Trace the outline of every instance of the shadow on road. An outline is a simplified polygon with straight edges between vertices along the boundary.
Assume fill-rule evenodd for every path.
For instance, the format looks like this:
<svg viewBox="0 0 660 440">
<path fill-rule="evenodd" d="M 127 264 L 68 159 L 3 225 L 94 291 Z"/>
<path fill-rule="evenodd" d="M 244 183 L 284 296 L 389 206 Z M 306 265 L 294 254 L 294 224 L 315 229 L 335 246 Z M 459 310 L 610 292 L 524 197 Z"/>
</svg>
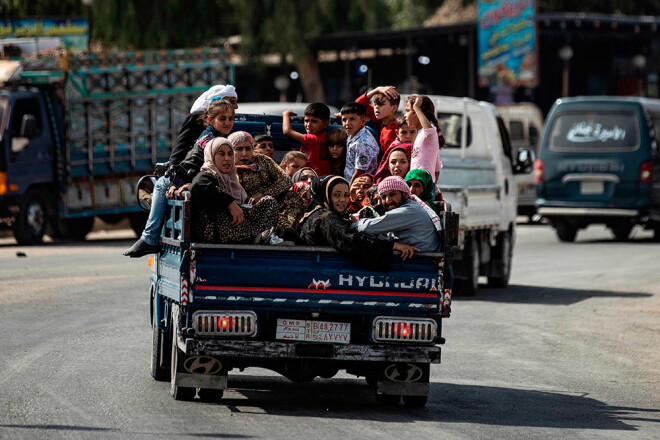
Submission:
<svg viewBox="0 0 660 440">
<path fill-rule="evenodd" d="M 646 293 L 620 292 L 597 290 L 583 290 L 559 288 L 540 286 L 514 285 L 512 284 L 505 289 L 493 289 L 480 287 L 475 296 L 471 297 L 461 296 L 458 292 L 454 299 L 457 301 L 485 301 L 510 303 L 544 304 L 549 305 L 570 305 L 594 297 L 644 298 L 653 296 L 652 294 Z"/>
<path fill-rule="evenodd" d="M 660 410 L 652 409 L 610 406 L 587 396 L 574 394 L 498 387 L 453 384 L 432 382 L 429 402 L 425 408 L 417 409 L 402 406 L 392 407 L 376 405 L 373 389 L 360 380 L 350 379 L 317 380 L 307 384 L 297 384 L 275 377 L 266 379 L 256 376 L 241 375 L 228 378 L 230 389 L 220 403 L 234 412 L 302 417 L 317 417 L 343 419 L 355 419 L 399 423 L 411 423 L 423 421 L 453 423 L 475 423 L 489 425 L 573 429 L 588 429 L 633 431 L 638 429 L 623 421 L 660 422 Z"/>
<path fill-rule="evenodd" d="M 58 433 L 56 436 L 64 435 L 61 432 L 70 431 L 76 432 L 101 433 L 105 432 L 114 433 L 118 433 L 121 435 L 138 435 L 172 437 L 192 437 L 209 438 L 226 439 L 249 438 L 255 438 L 252 436 L 237 434 L 206 433 L 186 432 L 176 434 L 169 432 L 161 432 L 163 433 L 148 431 L 141 432 L 133 431 L 127 431 L 116 428 L 108 428 L 87 426 L 65 425 L 56 425 L 52 424 L 36 425 L 4 424 L 0 424 L 0 429 L 4 428 L 9 429 L 18 429 L 38 431 L 54 431 Z M 36 435 L 42 436 L 44 433 L 33 433 Z M 2 438 L 2 431 L 0 431 L 0 438 Z"/>
</svg>

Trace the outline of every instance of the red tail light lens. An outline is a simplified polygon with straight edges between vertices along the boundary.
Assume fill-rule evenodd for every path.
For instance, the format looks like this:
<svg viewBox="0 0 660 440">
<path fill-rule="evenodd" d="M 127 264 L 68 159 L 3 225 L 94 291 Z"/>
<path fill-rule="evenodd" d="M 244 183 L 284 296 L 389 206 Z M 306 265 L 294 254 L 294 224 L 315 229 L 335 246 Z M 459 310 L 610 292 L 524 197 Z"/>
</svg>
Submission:
<svg viewBox="0 0 660 440">
<path fill-rule="evenodd" d="M 541 160 L 537 159 L 534 164 L 534 182 L 537 183 L 542 183 L 544 180 L 544 166 Z"/>
<path fill-rule="evenodd" d="M 652 161 L 650 160 L 642 163 L 640 167 L 639 174 L 639 182 L 642 184 L 651 184 L 653 180 L 653 176 Z"/>
</svg>

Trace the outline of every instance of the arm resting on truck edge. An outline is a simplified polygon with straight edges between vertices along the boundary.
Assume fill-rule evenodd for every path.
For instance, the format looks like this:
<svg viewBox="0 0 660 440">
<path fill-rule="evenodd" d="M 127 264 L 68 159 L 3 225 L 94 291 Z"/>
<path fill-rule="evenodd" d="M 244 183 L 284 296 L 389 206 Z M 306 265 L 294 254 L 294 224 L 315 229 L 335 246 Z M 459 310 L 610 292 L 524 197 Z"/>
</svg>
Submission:
<svg viewBox="0 0 660 440">
<path fill-rule="evenodd" d="M 388 212 L 384 215 L 376 218 L 362 219 L 359 220 L 350 227 L 359 232 L 366 232 L 375 235 L 396 231 L 410 225 L 412 223 L 417 219 L 417 215 L 415 212 L 404 207 L 403 209 L 399 208 Z"/>
<path fill-rule="evenodd" d="M 300 230 L 300 237 L 310 245 L 329 245 L 338 251 L 368 267 L 378 270 L 388 270 L 391 264 L 394 243 L 386 240 L 379 239 L 364 233 L 359 233 L 349 230 L 345 221 L 334 214 L 325 210 L 319 210 L 308 217 L 303 223 Z"/>
</svg>

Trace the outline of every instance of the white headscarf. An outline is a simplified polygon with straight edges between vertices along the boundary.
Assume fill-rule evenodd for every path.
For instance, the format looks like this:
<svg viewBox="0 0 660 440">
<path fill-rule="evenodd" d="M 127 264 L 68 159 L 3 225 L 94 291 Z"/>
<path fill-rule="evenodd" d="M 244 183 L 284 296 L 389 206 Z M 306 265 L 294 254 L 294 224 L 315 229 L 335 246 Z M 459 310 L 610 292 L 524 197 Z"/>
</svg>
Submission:
<svg viewBox="0 0 660 440">
<path fill-rule="evenodd" d="M 221 137 L 215 137 L 204 149 L 204 163 L 200 171 L 209 173 L 213 175 L 218 179 L 219 185 L 221 190 L 231 195 L 237 204 L 242 204 L 248 196 L 239 182 L 237 176 L 237 170 L 233 160 L 231 170 L 226 174 L 221 172 L 215 165 L 214 158 L 222 145 L 227 145 L 233 149 L 231 144 L 227 138 Z"/>
<path fill-rule="evenodd" d="M 193 113 L 197 111 L 204 111 L 209 105 L 213 98 L 224 98 L 228 97 L 237 99 L 237 94 L 234 86 L 229 84 L 225 85 L 216 85 L 212 87 L 198 97 L 190 109 L 190 113 Z"/>
</svg>

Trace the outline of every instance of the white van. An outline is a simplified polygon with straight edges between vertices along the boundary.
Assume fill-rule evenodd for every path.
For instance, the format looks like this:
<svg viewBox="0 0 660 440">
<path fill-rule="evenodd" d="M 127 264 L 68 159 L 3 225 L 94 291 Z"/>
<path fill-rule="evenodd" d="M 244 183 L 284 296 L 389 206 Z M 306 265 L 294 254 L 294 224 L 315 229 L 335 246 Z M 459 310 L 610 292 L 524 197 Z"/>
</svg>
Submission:
<svg viewBox="0 0 660 440">
<path fill-rule="evenodd" d="M 538 106 L 532 103 L 518 103 L 509 105 L 500 105 L 496 106 L 509 131 L 509 134 L 513 150 L 516 151 L 520 148 L 527 148 L 534 152 L 535 156 L 538 156 L 538 146 L 544 123 L 542 113 Z M 531 219 L 536 213 L 536 187 L 531 174 L 521 174 L 514 177 L 517 184 L 518 190 L 518 214 L 527 216 Z"/>
<path fill-rule="evenodd" d="M 431 95 L 439 125 L 447 144 L 439 153 L 444 165 L 437 184 L 445 199 L 451 203 L 453 211 L 460 215 L 459 238 L 459 251 L 455 253 L 454 272 L 459 283 L 456 290 L 464 294 L 473 295 L 478 286 L 479 275 L 486 276 L 491 287 L 507 287 L 510 275 L 512 255 L 516 231 L 517 189 L 513 174 L 531 173 L 533 163 L 531 153 L 528 149 L 520 150 L 515 159 L 505 124 L 494 105 L 472 99 Z M 403 109 L 408 95 L 401 95 Z"/>
</svg>

